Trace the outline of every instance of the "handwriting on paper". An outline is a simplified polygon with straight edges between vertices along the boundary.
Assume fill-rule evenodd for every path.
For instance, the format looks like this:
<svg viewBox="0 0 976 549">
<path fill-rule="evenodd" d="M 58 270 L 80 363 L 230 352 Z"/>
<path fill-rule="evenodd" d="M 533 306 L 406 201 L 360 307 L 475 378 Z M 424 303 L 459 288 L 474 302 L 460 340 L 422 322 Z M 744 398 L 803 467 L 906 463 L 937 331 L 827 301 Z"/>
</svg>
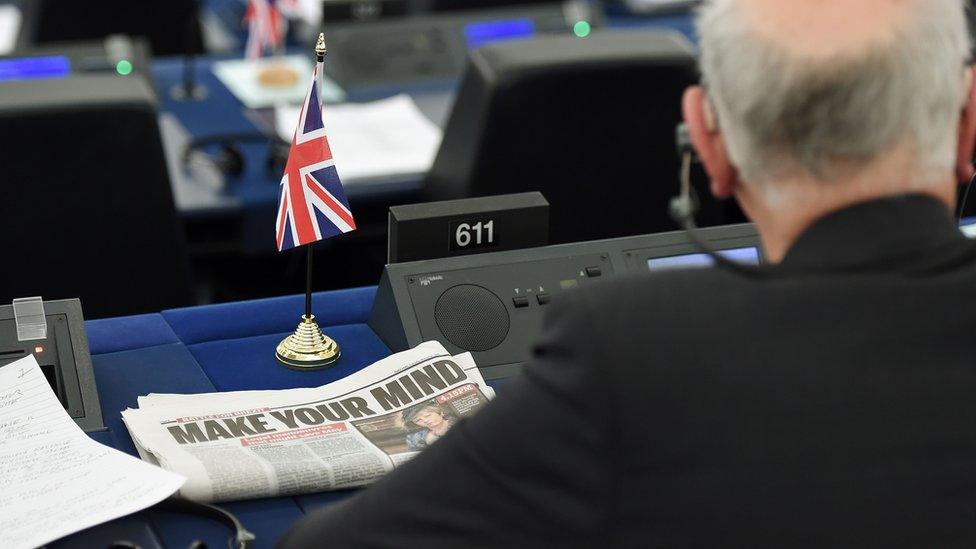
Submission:
<svg viewBox="0 0 976 549">
<path fill-rule="evenodd" d="M 181 486 L 185 479 L 147 464 L 111 448 L 98 444 L 83 433 L 69 416 L 51 389 L 32 355 L 0 368 L 0 472 L 0 548 L 25 548 L 39 546 L 82 529 L 143 509 L 169 496 Z"/>
</svg>

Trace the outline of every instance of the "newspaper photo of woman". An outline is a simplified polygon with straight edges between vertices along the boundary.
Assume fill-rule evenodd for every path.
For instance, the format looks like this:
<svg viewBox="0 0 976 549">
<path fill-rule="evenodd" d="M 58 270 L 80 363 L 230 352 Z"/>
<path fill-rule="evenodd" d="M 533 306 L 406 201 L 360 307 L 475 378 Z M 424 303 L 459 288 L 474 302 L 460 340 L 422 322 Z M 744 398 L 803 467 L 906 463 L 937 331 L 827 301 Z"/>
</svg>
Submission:
<svg viewBox="0 0 976 549">
<path fill-rule="evenodd" d="M 426 402 L 412 407 L 402 412 L 402 416 L 404 425 L 414 424 L 422 429 L 407 433 L 406 441 L 410 450 L 422 450 L 444 435 L 460 419 L 453 411 L 439 404 L 432 402 Z"/>
<path fill-rule="evenodd" d="M 404 403 L 400 409 L 392 410 L 386 414 L 367 417 L 350 422 L 367 440 L 392 458 L 395 465 L 410 458 L 443 436 L 462 419 L 473 415 L 490 400 L 478 383 L 464 383 L 428 400 Z"/>
</svg>

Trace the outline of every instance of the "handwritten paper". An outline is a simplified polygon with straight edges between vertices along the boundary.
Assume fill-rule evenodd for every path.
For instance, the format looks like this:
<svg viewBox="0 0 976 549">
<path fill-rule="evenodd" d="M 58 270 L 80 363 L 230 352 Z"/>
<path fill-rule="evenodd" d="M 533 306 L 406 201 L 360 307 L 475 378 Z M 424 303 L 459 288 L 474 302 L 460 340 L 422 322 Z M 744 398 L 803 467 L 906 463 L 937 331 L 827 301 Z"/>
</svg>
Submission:
<svg viewBox="0 0 976 549">
<path fill-rule="evenodd" d="M 17 549 L 39 546 L 78 531 L 146 508 L 173 494 L 185 482 L 185 478 L 145 463 L 133 457 L 93 441 L 70 418 L 55 395 L 32 355 L 0 367 L 0 507 L 0 547 Z"/>
</svg>

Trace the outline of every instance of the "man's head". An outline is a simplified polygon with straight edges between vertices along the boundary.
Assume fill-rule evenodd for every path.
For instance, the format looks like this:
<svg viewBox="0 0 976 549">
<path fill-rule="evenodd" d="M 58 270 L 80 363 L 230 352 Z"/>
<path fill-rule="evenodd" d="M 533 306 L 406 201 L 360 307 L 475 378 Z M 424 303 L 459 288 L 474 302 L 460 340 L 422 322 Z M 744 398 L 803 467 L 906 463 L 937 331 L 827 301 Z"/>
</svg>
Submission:
<svg viewBox="0 0 976 549">
<path fill-rule="evenodd" d="M 791 211 L 821 205 L 821 214 L 853 202 L 888 194 L 927 192 L 951 201 L 956 180 L 971 176 L 970 160 L 976 123 L 970 71 L 966 68 L 970 46 L 962 0 L 712 0 L 703 7 L 698 20 L 704 89 L 695 87 L 687 92 L 683 107 L 693 141 L 711 178 L 713 192 L 720 197 L 735 194 L 746 211 L 765 231 L 783 223 L 773 217 L 817 218 L 815 211 Z"/>
</svg>

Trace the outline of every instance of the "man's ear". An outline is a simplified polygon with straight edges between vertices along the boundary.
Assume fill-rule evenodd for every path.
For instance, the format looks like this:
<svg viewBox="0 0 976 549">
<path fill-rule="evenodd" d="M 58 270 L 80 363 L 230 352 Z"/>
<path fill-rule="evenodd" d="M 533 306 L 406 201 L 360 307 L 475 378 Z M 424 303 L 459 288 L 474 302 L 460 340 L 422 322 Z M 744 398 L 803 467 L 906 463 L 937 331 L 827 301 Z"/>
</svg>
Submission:
<svg viewBox="0 0 976 549">
<path fill-rule="evenodd" d="M 974 174 L 973 160 L 974 147 L 976 147 L 976 86 L 974 86 L 974 75 L 976 75 L 976 67 L 968 67 L 965 72 L 966 96 L 960 119 L 957 146 L 956 177 L 960 183 L 969 182 Z"/>
<path fill-rule="evenodd" d="M 738 181 L 737 171 L 731 163 L 717 122 L 703 90 L 700 86 L 692 86 L 685 91 L 682 102 L 682 108 L 684 119 L 688 127 L 692 143 L 710 179 L 710 187 L 714 196 L 721 199 L 732 195 Z"/>
</svg>

